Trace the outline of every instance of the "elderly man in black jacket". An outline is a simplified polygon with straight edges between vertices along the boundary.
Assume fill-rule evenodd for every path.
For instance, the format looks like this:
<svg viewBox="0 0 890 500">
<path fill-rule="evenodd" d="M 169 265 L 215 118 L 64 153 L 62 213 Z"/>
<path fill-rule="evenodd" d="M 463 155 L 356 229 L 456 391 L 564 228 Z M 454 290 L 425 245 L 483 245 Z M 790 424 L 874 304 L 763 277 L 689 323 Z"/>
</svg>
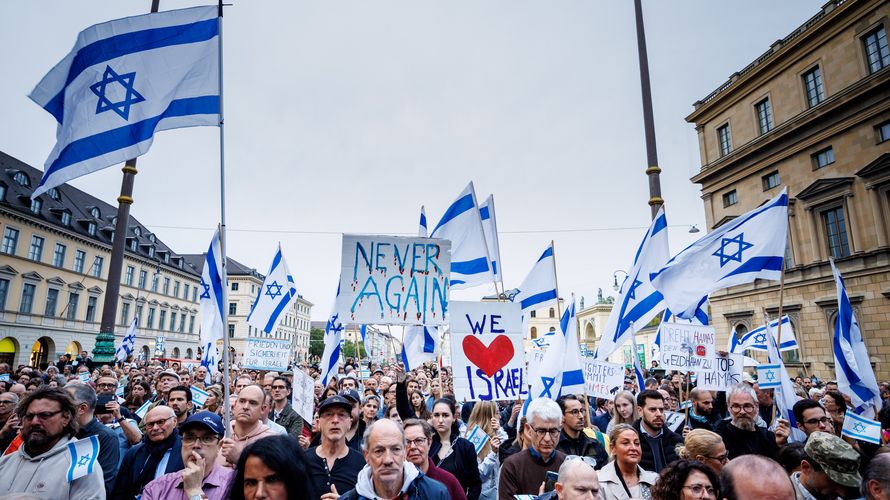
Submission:
<svg viewBox="0 0 890 500">
<path fill-rule="evenodd" d="M 170 407 L 161 405 L 149 410 L 143 420 L 146 429 L 142 442 L 129 449 L 125 455 L 116 478 L 114 488 L 108 496 L 109 499 L 132 499 L 141 493 L 145 485 L 163 474 L 184 470 L 181 448 L 181 438 L 176 428 L 177 422 L 175 413 Z"/>
<path fill-rule="evenodd" d="M 658 391 L 650 390 L 644 390 L 637 397 L 637 410 L 642 417 L 633 424 L 640 434 L 640 443 L 642 451 L 642 457 L 639 465 L 644 469 L 658 473 L 666 466 L 678 458 L 675 447 L 683 442 L 682 436 L 670 430 L 664 423 L 665 402 L 663 397 Z"/>
</svg>

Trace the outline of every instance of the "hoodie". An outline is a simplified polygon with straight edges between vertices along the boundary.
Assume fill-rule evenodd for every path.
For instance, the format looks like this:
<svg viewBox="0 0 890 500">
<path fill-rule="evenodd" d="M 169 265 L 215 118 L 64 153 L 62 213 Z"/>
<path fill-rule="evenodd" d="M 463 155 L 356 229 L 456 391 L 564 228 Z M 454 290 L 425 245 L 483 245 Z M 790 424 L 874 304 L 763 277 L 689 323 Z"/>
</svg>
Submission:
<svg viewBox="0 0 890 500">
<path fill-rule="evenodd" d="M 397 498 L 402 499 L 447 500 L 449 496 L 446 487 L 441 483 L 428 478 L 411 463 L 406 460 L 403 464 L 403 483 Z M 377 496 L 373 484 L 370 465 L 366 465 L 359 473 L 355 489 L 344 494 L 340 499 L 392 500 Z"/>
<path fill-rule="evenodd" d="M 70 437 L 63 437 L 48 452 L 32 457 L 28 454 L 23 446 L 13 453 L 0 458 L 0 495 L 17 492 L 32 494 L 42 498 L 82 500 L 104 500 L 106 496 L 102 467 L 94 467 L 93 472 L 69 483 L 66 479 L 67 472 L 71 464 L 71 460 L 67 444 L 73 441 Z"/>
</svg>

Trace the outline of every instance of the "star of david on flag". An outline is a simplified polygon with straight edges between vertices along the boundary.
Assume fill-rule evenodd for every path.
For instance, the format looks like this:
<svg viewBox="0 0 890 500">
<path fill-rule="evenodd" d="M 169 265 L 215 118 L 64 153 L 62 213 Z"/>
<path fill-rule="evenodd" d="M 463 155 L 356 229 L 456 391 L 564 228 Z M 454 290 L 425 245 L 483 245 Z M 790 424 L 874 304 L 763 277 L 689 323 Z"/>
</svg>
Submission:
<svg viewBox="0 0 890 500">
<path fill-rule="evenodd" d="M 881 422 L 866 418 L 851 411 L 846 411 L 841 434 L 848 437 L 877 445 L 881 445 Z"/>
<path fill-rule="evenodd" d="M 136 332 L 139 319 L 138 315 L 136 315 L 128 329 L 126 334 L 116 352 L 115 357 L 116 361 L 121 362 L 125 361 L 128 356 L 132 353 L 135 347 L 136 336 Z"/>
<path fill-rule="evenodd" d="M 333 310 L 325 326 L 324 343 L 324 349 L 321 361 L 319 365 L 320 371 L 320 379 L 323 385 L 327 386 L 331 375 L 337 373 L 340 362 L 342 345 L 341 347 L 342 333 L 344 326 L 339 319 L 339 315 L 336 310 L 336 305 L 337 301 L 335 296 Z M 338 284 L 337 297 L 339 296 L 340 289 Z"/>
<path fill-rule="evenodd" d="M 762 364 L 757 367 L 757 373 L 758 377 L 757 380 L 759 388 L 763 389 L 781 387 L 781 381 L 778 376 L 777 373 L 780 367 L 776 364 Z"/>
<path fill-rule="evenodd" d="M 123 120 L 128 120 L 130 109 L 132 105 L 145 101 L 145 98 L 137 91 L 133 88 L 136 73 L 132 72 L 120 75 L 115 72 L 110 66 L 107 65 L 102 80 L 90 86 L 90 89 L 98 98 L 96 110 L 96 114 L 111 110 L 115 111 Z M 119 89 L 115 88 L 115 83 L 122 87 L 124 95 L 121 100 L 112 102 L 109 96 L 113 97 L 119 93 Z"/>
<path fill-rule="evenodd" d="M 288 268 L 282 252 L 280 243 L 273 258 L 268 272 L 259 290 L 247 319 L 248 324 L 266 333 L 272 334 L 277 327 L 284 313 L 291 308 L 297 297 L 295 281 Z"/>
<path fill-rule="evenodd" d="M 99 436 L 93 435 L 86 438 L 69 442 L 67 446 L 70 457 L 70 464 L 66 476 L 67 481 L 71 482 L 87 475 L 93 473 L 100 449 Z"/>
<path fill-rule="evenodd" d="M 776 368 L 766 374 L 769 380 L 768 384 L 771 388 L 774 381 L 779 383 L 775 387 L 774 400 L 777 411 L 776 415 L 788 421 L 790 425 L 789 442 L 805 442 L 807 436 L 798 426 L 794 415 L 793 408 L 797 400 L 793 385 L 785 366 L 784 361 L 778 348 L 777 337 L 784 337 L 784 332 L 779 331 L 773 332 L 770 326 L 769 317 L 764 317 L 767 331 L 766 331 L 768 350 L 768 363 Z M 759 388 L 765 388 L 758 377 Z"/>
<path fill-rule="evenodd" d="M 216 373 L 219 359 L 216 353 L 216 341 L 223 339 L 224 334 L 223 309 L 224 300 L 227 284 L 227 280 L 223 273 L 219 229 L 214 234 L 205 257 L 205 261 L 203 265 L 201 282 L 205 292 L 201 294 L 199 301 L 200 319 L 200 345 L 203 349 L 201 364 L 207 367 L 210 374 Z"/>
<path fill-rule="evenodd" d="M 667 308 L 680 318 L 689 319 L 695 314 L 696 307 L 702 298 L 717 290 L 762 279 L 778 280 L 781 274 L 787 242 L 788 199 L 787 190 L 783 190 L 778 196 L 759 207 L 724 224 L 706 235 L 673 257 L 661 268 L 651 273 L 650 278 L 656 289 L 663 294 Z"/>
<path fill-rule="evenodd" d="M 563 394 L 582 394 L 585 390 L 584 375 L 581 362 L 578 341 L 574 296 L 562 316 L 560 322 L 560 329 L 551 339 L 540 366 L 536 371 L 529 392 L 529 400 L 540 398 L 556 399 Z"/>
<path fill-rule="evenodd" d="M 768 351 L 768 345 L 765 325 L 743 334 L 740 338 L 733 332 L 730 336 L 727 351 L 731 353 L 743 353 L 748 349 L 764 351 Z M 795 336 L 794 329 L 789 317 L 783 314 L 782 323 L 782 344 L 779 350 L 783 352 L 799 349 Z M 778 319 L 770 320 L 770 328 L 775 335 L 779 323 Z"/>
</svg>

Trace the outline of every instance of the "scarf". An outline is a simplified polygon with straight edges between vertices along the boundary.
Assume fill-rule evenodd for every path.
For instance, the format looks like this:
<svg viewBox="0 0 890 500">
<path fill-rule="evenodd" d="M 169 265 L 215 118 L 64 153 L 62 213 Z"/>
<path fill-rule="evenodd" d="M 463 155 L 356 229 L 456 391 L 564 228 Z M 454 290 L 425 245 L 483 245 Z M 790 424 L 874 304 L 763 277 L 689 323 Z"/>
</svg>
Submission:
<svg viewBox="0 0 890 500">
<path fill-rule="evenodd" d="M 162 459 L 165 453 L 175 445 L 179 434 L 177 429 L 174 429 L 170 436 L 160 442 L 154 442 L 148 439 L 148 435 L 144 434 L 143 441 L 144 445 L 149 454 L 149 456 L 142 468 L 137 479 L 138 490 L 140 491 L 146 484 L 154 479 L 157 467 Z"/>
</svg>

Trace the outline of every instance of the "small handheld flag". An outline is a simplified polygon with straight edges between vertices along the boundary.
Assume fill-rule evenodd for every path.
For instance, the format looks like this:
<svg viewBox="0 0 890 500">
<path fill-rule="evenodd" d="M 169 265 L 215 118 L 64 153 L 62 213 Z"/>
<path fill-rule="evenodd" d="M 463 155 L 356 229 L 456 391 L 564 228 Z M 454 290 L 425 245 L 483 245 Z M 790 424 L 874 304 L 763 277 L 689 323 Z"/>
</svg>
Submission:
<svg viewBox="0 0 890 500">
<path fill-rule="evenodd" d="M 846 411 L 842 429 L 842 436 L 844 436 L 878 445 L 881 445 L 881 426 L 880 422 L 865 418 L 850 411 Z"/>
<path fill-rule="evenodd" d="M 209 395 L 209 393 L 196 386 L 191 386 L 190 388 L 192 396 L 192 401 L 195 407 L 202 408 L 206 402 Z"/>
<path fill-rule="evenodd" d="M 67 481 L 71 482 L 92 473 L 100 450 L 99 436 L 93 435 L 86 438 L 67 443 L 71 461 L 67 474 Z"/>
<path fill-rule="evenodd" d="M 474 445 L 476 454 L 480 453 L 485 445 L 489 440 L 490 436 L 486 433 L 476 424 L 467 434 L 466 439 Z"/>
<path fill-rule="evenodd" d="M 121 362 L 125 361 L 128 356 L 132 353 L 135 347 L 136 333 L 139 318 L 137 314 L 133 319 L 133 320 L 126 334 L 116 352 L 116 361 Z"/>
<path fill-rule="evenodd" d="M 206 255 L 202 273 L 199 294 L 199 304 L 201 325 L 200 334 L 200 344 L 202 348 L 202 354 L 201 365 L 206 366 L 211 374 L 216 373 L 219 359 L 217 356 L 216 341 L 222 339 L 224 334 L 223 315 L 223 296 L 227 281 L 223 275 L 219 230 L 216 230 Z"/>
</svg>

